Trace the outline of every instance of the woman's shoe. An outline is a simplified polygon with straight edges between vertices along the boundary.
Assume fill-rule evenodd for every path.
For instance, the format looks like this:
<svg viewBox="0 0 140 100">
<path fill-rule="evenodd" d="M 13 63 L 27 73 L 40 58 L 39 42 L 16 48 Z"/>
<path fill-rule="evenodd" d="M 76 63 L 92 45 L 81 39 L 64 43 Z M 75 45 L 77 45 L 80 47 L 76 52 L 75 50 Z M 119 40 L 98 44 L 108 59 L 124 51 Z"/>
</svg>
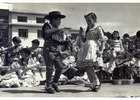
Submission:
<svg viewBox="0 0 140 100">
<path fill-rule="evenodd" d="M 95 87 L 93 89 L 94 92 L 98 92 L 98 91 L 101 87 L 101 82 L 99 85 L 95 85 Z"/>
<path fill-rule="evenodd" d="M 90 88 L 85 91 L 87 92 L 93 92 L 93 88 L 91 86 Z"/>
</svg>

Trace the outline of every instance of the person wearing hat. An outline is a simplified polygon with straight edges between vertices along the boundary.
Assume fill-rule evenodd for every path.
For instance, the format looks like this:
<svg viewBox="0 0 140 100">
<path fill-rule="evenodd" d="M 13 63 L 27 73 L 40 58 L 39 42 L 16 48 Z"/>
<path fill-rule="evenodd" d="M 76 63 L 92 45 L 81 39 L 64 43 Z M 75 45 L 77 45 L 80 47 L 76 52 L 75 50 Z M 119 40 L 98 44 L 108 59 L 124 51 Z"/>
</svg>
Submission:
<svg viewBox="0 0 140 100">
<path fill-rule="evenodd" d="M 46 22 L 43 26 L 42 28 L 44 43 L 43 51 L 43 55 L 46 66 L 46 71 L 47 69 L 46 76 L 46 85 L 45 89 L 47 93 L 51 93 L 60 92 L 60 91 L 57 85 L 62 71 L 63 66 L 62 65 L 60 57 L 60 53 L 58 48 L 62 45 L 66 45 L 68 44 L 67 41 L 63 41 L 62 37 L 61 37 L 63 33 L 63 29 L 60 29 L 58 28 L 61 22 L 61 19 L 65 18 L 66 16 L 61 14 L 59 11 L 51 11 L 53 12 L 49 12 L 49 14 L 44 17 L 45 19 L 49 20 L 50 23 Z M 53 80 L 52 81 L 53 66 L 54 65 L 56 69 L 55 72 Z"/>
</svg>

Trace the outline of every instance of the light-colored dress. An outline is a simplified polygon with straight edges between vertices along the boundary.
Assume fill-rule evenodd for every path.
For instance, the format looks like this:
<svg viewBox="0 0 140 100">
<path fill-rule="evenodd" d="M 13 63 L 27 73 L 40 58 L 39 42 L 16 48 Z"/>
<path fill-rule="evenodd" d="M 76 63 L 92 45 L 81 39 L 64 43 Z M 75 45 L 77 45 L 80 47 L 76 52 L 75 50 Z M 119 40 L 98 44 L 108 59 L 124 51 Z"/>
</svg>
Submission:
<svg viewBox="0 0 140 100">
<path fill-rule="evenodd" d="M 120 40 L 111 40 L 111 46 L 114 50 L 115 51 L 119 51 L 123 49 L 122 45 L 122 41 Z"/>
<path fill-rule="evenodd" d="M 0 78 L 0 87 L 4 87 L 2 88 L 9 87 L 7 88 L 16 87 L 31 87 L 39 85 L 40 81 L 36 80 L 36 76 L 33 74 L 31 70 L 37 67 L 35 66 L 38 66 L 39 62 L 35 62 L 34 60 L 30 58 L 28 61 L 28 65 L 26 66 L 24 66 L 17 62 L 13 62 L 11 65 L 10 67 L 9 65 L 9 69 L 14 69 L 22 67 L 21 68 L 21 69 L 17 71 L 21 73 L 24 72 L 24 74 L 22 75 L 16 74 L 16 72 L 9 73 L 3 76 L 4 77 L 0 76 L 1 77 L 3 78 Z"/>
<path fill-rule="evenodd" d="M 119 55 L 123 54 L 124 50 L 122 43 L 122 41 L 120 40 L 112 40 L 114 39 L 110 40 L 111 52 L 111 58 L 113 58 L 109 61 L 108 70 L 111 74 L 112 72 L 114 69 L 114 68 L 118 66 L 119 64 L 119 63 L 123 62 L 119 59 L 113 59 Z M 116 65 L 117 63 L 117 66 Z"/>
<path fill-rule="evenodd" d="M 80 50 L 78 53 L 78 56 L 77 61 L 85 62 L 88 61 L 98 62 L 98 65 L 99 63 L 101 67 L 103 64 L 102 57 L 98 57 L 98 56 L 97 54 L 101 45 L 101 42 L 106 42 L 108 40 L 106 36 L 105 36 L 102 28 L 100 27 L 102 26 L 98 26 L 98 27 L 95 28 L 95 27 L 90 28 L 87 32 L 85 36 L 86 41 L 85 41 Z"/>
<path fill-rule="evenodd" d="M 123 44 L 122 46 L 122 41 L 120 40 L 111 40 L 111 46 L 113 50 L 112 51 L 113 57 L 116 57 L 117 56 L 117 52 L 121 53 L 122 52 L 124 51 Z"/>
</svg>

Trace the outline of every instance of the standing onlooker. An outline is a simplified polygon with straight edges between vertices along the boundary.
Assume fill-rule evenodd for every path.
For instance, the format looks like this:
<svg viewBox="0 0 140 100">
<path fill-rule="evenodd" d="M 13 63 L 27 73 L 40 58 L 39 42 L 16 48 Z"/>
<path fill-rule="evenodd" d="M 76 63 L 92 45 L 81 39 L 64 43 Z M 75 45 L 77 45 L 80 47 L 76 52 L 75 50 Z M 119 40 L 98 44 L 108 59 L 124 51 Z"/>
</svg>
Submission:
<svg viewBox="0 0 140 100">
<path fill-rule="evenodd" d="M 19 53 L 18 55 L 19 52 L 23 47 L 21 43 L 21 42 L 20 38 L 15 36 L 12 40 L 14 45 L 14 46 L 7 48 L 7 52 L 5 58 L 5 65 L 10 65 L 12 62 L 11 63 L 12 59 L 13 58 L 19 58 Z"/>
<path fill-rule="evenodd" d="M 140 50 L 140 31 L 137 31 L 136 36 L 135 45 L 137 54 L 136 52 L 135 54 L 134 57 L 135 55 L 135 60 L 133 60 L 135 65 L 135 66 L 140 67 L 140 52 L 139 54 Z"/>
<path fill-rule="evenodd" d="M 125 51 L 128 51 L 129 49 L 130 38 L 128 34 L 127 33 L 123 35 L 123 38 L 122 43 Z"/>
<path fill-rule="evenodd" d="M 109 64 L 108 70 L 111 72 L 112 72 L 115 66 L 113 66 L 115 61 L 118 56 L 119 55 L 124 51 L 123 44 L 122 46 L 122 41 L 120 39 L 119 32 L 118 31 L 114 31 L 112 35 L 112 39 L 110 40 L 111 52 L 112 57 Z"/>
<path fill-rule="evenodd" d="M 136 36 L 136 41 L 135 42 L 136 48 L 139 52 L 140 48 L 140 31 L 137 31 Z"/>
<path fill-rule="evenodd" d="M 32 47 L 29 48 L 30 52 L 31 50 L 31 55 L 30 55 L 32 59 L 36 62 L 40 62 L 40 64 L 43 64 L 44 61 L 43 56 L 43 52 L 42 48 L 39 48 L 40 42 L 38 39 L 34 39 L 33 41 L 32 39 Z M 32 69 L 32 71 L 34 74 L 35 75 L 36 68 Z M 41 69 L 39 69 L 39 70 L 41 77 L 43 77 L 42 74 Z"/>
<path fill-rule="evenodd" d="M 45 90 L 49 93 L 54 93 L 55 91 L 60 92 L 59 88 L 57 87 L 58 81 L 58 80 L 60 77 L 62 70 L 63 67 L 61 62 L 59 49 L 57 49 L 61 46 L 59 45 L 65 45 L 69 44 L 65 41 L 63 41 L 62 37 L 61 37 L 63 33 L 63 30 L 62 29 L 58 29 L 59 26 L 61 22 L 62 17 L 63 18 L 65 18 L 65 15 L 60 15 L 62 14 L 58 11 L 54 11 L 50 12 L 47 16 L 46 14 L 45 19 L 48 19 L 50 23 L 48 23 L 48 22 L 44 24 L 42 28 L 43 34 L 43 38 L 45 43 L 44 44 L 43 53 L 44 59 L 46 66 L 47 73 L 46 74 L 46 86 Z M 53 66 L 54 65 L 56 69 L 55 72 L 53 80 L 52 81 Z"/>
</svg>

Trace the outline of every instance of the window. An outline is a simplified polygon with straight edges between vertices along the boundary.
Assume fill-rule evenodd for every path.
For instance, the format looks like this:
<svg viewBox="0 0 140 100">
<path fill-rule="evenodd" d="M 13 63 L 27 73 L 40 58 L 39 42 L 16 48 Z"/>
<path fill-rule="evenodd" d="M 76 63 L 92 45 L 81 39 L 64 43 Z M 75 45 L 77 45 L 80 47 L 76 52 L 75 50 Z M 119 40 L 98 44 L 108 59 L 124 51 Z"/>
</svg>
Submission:
<svg viewBox="0 0 140 100">
<path fill-rule="evenodd" d="M 43 18 L 36 18 L 36 22 L 39 23 L 45 23 L 45 19 Z"/>
<path fill-rule="evenodd" d="M 28 38 L 28 29 L 19 29 L 19 31 L 18 29 L 19 37 Z"/>
<path fill-rule="evenodd" d="M 1 20 L 5 20 L 5 17 L 1 16 L 0 17 Z"/>
<path fill-rule="evenodd" d="M 0 37 L 4 36 L 2 35 L 6 33 L 4 31 L 0 31 Z"/>
<path fill-rule="evenodd" d="M 18 22 L 27 22 L 27 17 L 25 16 L 18 16 Z"/>
<path fill-rule="evenodd" d="M 43 37 L 42 32 L 42 30 L 37 30 L 37 36 L 38 38 L 42 38 Z"/>
</svg>

